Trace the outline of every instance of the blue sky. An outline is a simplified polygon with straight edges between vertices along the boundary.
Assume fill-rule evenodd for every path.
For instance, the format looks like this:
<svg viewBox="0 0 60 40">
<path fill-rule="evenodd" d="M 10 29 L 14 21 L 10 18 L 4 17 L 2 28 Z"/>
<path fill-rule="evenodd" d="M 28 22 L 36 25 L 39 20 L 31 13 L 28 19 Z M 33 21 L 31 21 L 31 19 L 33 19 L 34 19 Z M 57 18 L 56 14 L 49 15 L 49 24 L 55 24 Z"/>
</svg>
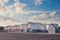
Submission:
<svg viewBox="0 0 60 40">
<path fill-rule="evenodd" d="M 35 22 L 48 23 L 56 23 L 60 24 L 60 0 L 1 0 L 0 5 L 1 3 L 0 8 L 0 17 L 1 21 L 0 19 L 1 24 L 0 25 L 8 25 L 17 24 L 31 22 Z"/>
<path fill-rule="evenodd" d="M 42 4 L 40 4 L 37 6 L 33 3 L 35 3 L 34 0 L 18 0 L 22 3 L 26 3 L 27 5 L 27 9 L 29 6 L 30 10 L 38 10 L 51 11 L 56 10 L 60 10 L 60 0 L 42 0 Z M 7 3 L 5 4 L 9 5 L 14 4 L 14 0 L 8 0 L 10 1 Z"/>
<path fill-rule="evenodd" d="M 48 11 L 55 10 L 59 10 L 60 8 L 60 0 L 43 0 L 42 3 L 43 4 L 37 5 L 39 6 L 34 5 L 34 0 L 27 0 L 23 1 L 25 0 L 20 0 L 21 3 L 27 3 L 29 5 L 26 7 L 30 7 L 32 11 L 33 10 L 42 10 L 46 11 L 44 10 Z"/>
</svg>

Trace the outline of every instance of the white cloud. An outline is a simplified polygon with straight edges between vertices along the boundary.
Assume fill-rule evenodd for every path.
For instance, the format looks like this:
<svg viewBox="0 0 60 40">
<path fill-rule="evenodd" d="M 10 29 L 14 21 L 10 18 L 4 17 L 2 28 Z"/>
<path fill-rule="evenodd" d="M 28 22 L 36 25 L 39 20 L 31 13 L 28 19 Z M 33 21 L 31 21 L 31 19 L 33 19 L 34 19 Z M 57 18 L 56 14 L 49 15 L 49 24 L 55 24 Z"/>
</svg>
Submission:
<svg viewBox="0 0 60 40">
<path fill-rule="evenodd" d="M 24 13 L 24 10 L 26 6 L 27 5 L 21 4 L 18 2 L 14 4 L 15 12 L 18 13 Z"/>
<path fill-rule="evenodd" d="M 15 1 L 15 3 L 11 5 L 8 6 L 4 5 L 4 3 L 8 2 L 8 0 L 0 1 L 0 3 L 1 5 L 0 5 L 0 22 L 1 24 L 0 25 L 12 25 L 12 24 L 19 24 L 19 23 L 25 22 L 26 20 L 24 18 L 20 18 L 16 20 L 16 19 L 12 18 L 13 15 L 15 15 L 15 14 L 44 13 L 39 15 L 35 15 L 36 16 L 30 17 L 27 21 L 36 21 L 39 22 L 39 21 L 44 23 L 44 22 L 47 22 L 48 23 L 49 22 L 49 23 L 53 21 L 56 21 L 57 20 L 57 21 L 60 20 L 60 18 L 59 17 L 54 17 L 56 13 L 56 11 L 51 12 L 50 14 L 45 14 L 49 12 L 39 11 L 38 10 L 26 10 L 26 6 L 27 6 L 27 4 L 21 3 L 19 2 L 19 0 L 14 0 Z M 36 0 L 37 2 L 36 5 L 39 5 L 41 1 L 41 0 L 38 0 L 38 1 Z M 5 16 L 7 13 L 9 16 Z M 55 20 L 55 19 L 57 19 Z M 49 22 L 49 21 L 51 21 Z M 3 3 L 2 3 L 3 2 Z"/>
<path fill-rule="evenodd" d="M 39 22 L 46 23 L 60 23 L 60 18 L 58 16 L 54 16 L 56 15 L 56 12 L 54 11 L 49 14 L 45 13 L 44 14 L 36 15 L 32 17 L 29 18 L 29 21 Z"/>
<path fill-rule="evenodd" d="M 52 18 L 53 17 L 56 15 L 56 11 L 54 11 L 49 14 Z"/>
<path fill-rule="evenodd" d="M 21 23 L 21 20 L 17 20 L 11 17 L 14 16 L 12 15 L 19 13 L 19 14 L 24 13 L 22 14 L 28 13 L 24 11 L 24 10 L 27 5 L 22 3 L 19 3 L 18 1 L 13 4 L 8 6 L 4 5 L 4 2 L 1 6 L 0 4 L 0 23 L 1 21 L 0 25 L 10 25 L 17 24 Z M 23 19 L 22 18 L 22 20 L 23 20 Z"/>
<path fill-rule="evenodd" d="M 15 2 L 14 3 L 15 13 L 23 14 L 27 14 L 29 12 L 25 11 L 25 10 L 27 6 L 28 5 L 24 3 L 20 3 L 19 0 L 14 0 Z"/>
<path fill-rule="evenodd" d="M 15 10 L 15 13 L 24 14 L 35 13 L 42 13 L 42 11 L 34 10 L 28 10 L 26 9 L 27 5 L 28 4 L 18 2 L 18 0 L 17 1 L 15 0 L 14 6 Z"/>
<path fill-rule="evenodd" d="M 0 6 L 4 6 L 5 4 L 6 3 L 10 1 L 8 0 L 0 0 Z"/>
<path fill-rule="evenodd" d="M 16 22 L 11 20 L 7 20 L 7 21 L 0 20 L 0 26 L 5 26 L 9 25 L 13 25 L 17 24 L 15 25 L 20 24 L 20 22 Z"/>
<path fill-rule="evenodd" d="M 35 5 L 39 5 L 43 3 L 42 1 L 44 0 L 34 0 L 35 4 Z"/>
<path fill-rule="evenodd" d="M 3 14 L 5 10 L 4 7 L 0 7 L 0 14 Z"/>
<path fill-rule="evenodd" d="M 0 15 L 4 15 L 6 13 L 10 13 L 12 15 L 16 13 L 23 14 L 36 13 L 41 13 L 41 11 L 33 10 L 26 10 L 27 4 L 23 3 L 20 3 L 19 0 L 13 0 L 15 1 L 14 4 L 7 6 L 2 4 L 1 6 L 0 4 Z M 4 1 L 4 2 L 8 2 L 8 0 L 5 1 L 5 0 Z M 3 2 L 3 1 L 2 0 L 2 2 Z"/>
<path fill-rule="evenodd" d="M 19 3 L 19 1 L 17 1 L 13 4 L 8 6 L 4 5 L 5 2 L 8 2 L 8 0 L 2 0 L 0 1 L 1 5 L 0 3 L 0 15 L 4 15 L 6 13 L 10 13 L 12 15 L 16 13 L 26 13 L 24 10 L 27 5 L 22 3 Z M 2 1 L 4 3 L 1 3 Z"/>
<path fill-rule="evenodd" d="M 9 1 L 10 0 L 0 0 L 0 4 L 3 3 L 5 3 Z"/>
<path fill-rule="evenodd" d="M 5 4 L 6 3 L 10 1 L 8 0 L 0 0 L 0 15 L 4 15 L 5 11 L 6 11 Z"/>
<path fill-rule="evenodd" d="M 11 25 L 18 24 L 22 23 L 21 22 L 15 19 L 9 17 L 1 16 L 0 14 L 0 26 Z"/>
</svg>

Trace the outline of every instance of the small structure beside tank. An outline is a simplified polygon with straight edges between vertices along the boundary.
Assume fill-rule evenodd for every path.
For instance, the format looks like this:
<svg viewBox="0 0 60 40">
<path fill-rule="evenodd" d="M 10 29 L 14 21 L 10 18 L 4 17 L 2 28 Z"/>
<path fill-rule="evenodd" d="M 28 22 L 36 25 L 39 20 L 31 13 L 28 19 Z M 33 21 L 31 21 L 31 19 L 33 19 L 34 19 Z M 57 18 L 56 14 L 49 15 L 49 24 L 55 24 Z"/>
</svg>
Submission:
<svg viewBox="0 0 60 40">
<path fill-rule="evenodd" d="M 1 26 L 0 28 L 0 32 L 4 32 L 4 27 Z"/>
<path fill-rule="evenodd" d="M 55 31 L 58 26 L 58 24 L 49 24 L 48 27 L 48 33 L 51 34 L 55 34 Z"/>
</svg>

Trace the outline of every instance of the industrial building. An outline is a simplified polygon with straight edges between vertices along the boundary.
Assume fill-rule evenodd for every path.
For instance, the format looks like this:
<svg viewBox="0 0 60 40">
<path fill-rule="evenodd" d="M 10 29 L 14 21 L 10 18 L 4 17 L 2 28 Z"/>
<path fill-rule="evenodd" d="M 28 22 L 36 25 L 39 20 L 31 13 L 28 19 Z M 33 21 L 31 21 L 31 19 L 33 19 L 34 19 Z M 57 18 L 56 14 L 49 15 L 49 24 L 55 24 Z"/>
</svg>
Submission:
<svg viewBox="0 0 60 40">
<path fill-rule="evenodd" d="M 28 27 L 30 31 L 34 31 L 41 32 L 44 30 L 47 30 L 46 25 L 41 23 L 31 22 L 26 23 L 28 24 Z"/>
<path fill-rule="evenodd" d="M 50 33 L 55 33 L 56 29 L 58 28 L 58 24 L 51 24 L 53 23 L 49 24 L 45 24 L 34 22 L 28 22 L 27 24 L 23 24 L 17 25 L 8 26 L 4 27 L 4 31 L 7 32 L 37 32 Z"/>
<path fill-rule="evenodd" d="M 11 25 L 13 26 L 8 26 L 4 27 L 4 31 L 7 32 L 19 32 L 20 30 L 20 25 Z"/>
<path fill-rule="evenodd" d="M 21 30 L 21 32 L 26 32 L 28 28 L 27 24 L 20 24 Z"/>
</svg>

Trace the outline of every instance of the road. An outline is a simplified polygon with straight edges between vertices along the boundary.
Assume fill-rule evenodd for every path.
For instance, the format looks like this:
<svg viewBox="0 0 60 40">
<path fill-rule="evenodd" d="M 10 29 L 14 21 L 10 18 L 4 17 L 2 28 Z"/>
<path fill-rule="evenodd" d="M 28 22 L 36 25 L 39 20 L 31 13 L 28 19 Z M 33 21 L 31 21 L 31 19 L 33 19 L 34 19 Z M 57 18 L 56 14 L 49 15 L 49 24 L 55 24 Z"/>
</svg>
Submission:
<svg viewBox="0 0 60 40">
<path fill-rule="evenodd" d="M 0 40 L 60 40 L 60 35 L 50 34 L 36 34 L 24 33 L 7 33 L 3 32 L 1 33 L 0 31 Z"/>
</svg>

